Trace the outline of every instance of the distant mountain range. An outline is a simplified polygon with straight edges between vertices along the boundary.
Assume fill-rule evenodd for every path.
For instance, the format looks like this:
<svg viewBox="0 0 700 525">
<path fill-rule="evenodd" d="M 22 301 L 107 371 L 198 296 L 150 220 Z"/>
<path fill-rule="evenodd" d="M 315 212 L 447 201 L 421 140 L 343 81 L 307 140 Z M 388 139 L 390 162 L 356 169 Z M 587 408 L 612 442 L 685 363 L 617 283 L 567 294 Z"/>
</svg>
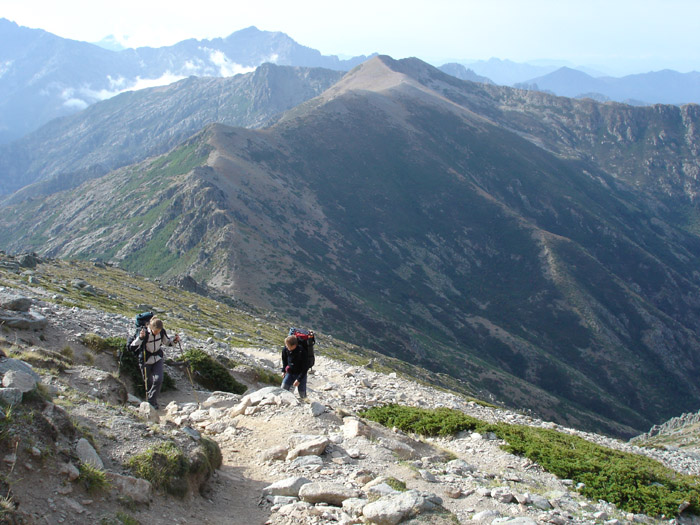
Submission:
<svg viewBox="0 0 700 525">
<path fill-rule="evenodd" d="M 247 72 L 264 63 L 347 71 L 369 58 L 362 55 L 345 61 L 335 56 L 324 56 L 319 51 L 300 45 L 283 33 L 262 31 L 252 27 L 235 32 L 225 38 L 202 40 L 189 39 L 170 46 L 155 48 L 122 49 L 113 37 L 94 44 L 65 39 L 41 30 L 23 27 L 0 17 L 0 144 L 10 143 L 57 117 L 74 114 L 94 103 L 126 91 L 167 84 L 188 77 L 227 77 Z M 519 63 L 494 58 L 486 61 L 444 64 L 442 70 L 463 80 L 511 85 L 572 97 L 587 96 L 601 101 L 610 100 L 639 104 L 700 102 L 698 73 L 683 74 L 667 71 L 629 76 L 619 79 L 610 77 L 596 78 L 577 70 Z"/>
<path fill-rule="evenodd" d="M 187 275 L 216 290 L 439 373 L 456 377 L 473 391 L 494 396 L 565 424 L 629 436 L 700 404 L 700 338 L 700 239 L 697 235 L 700 106 L 635 107 L 556 97 L 538 92 L 460 80 L 416 59 L 375 58 L 361 64 L 320 94 L 285 112 L 262 130 L 211 124 L 170 151 L 74 186 L 55 184 L 50 195 L 28 189 L 0 214 L 0 248 L 11 251 L 29 250 L 60 257 L 103 258 L 152 277 L 167 279 Z M 101 120 L 90 134 L 111 132 L 105 108 L 117 103 L 121 114 L 117 128 L 158 144 L 173 121 L 163 117 L 138 120 L 145 107 L 123 95 L 91 108 Z M 175 96 L 181 109 L 202 103 L 183 83 L 145 93 L 142 102 Z M 80 119 L 55 130 L 68 143 L 81 144 L 80 129 L 89 121 Z M 268 72 L 302 80 L 306 73 L 267 66 Z M 94 149 L 110 149 L 111 139 L 99 138 Z M 25 154 L 41 150 L 37 141 Z M 253 74 L 245 81 L 257 85 Z"/>
<path fill-rule="evenodd" d="M 22 27 L 6 19 L 0 19 L 0 144 L 10 142 L 36 129 L 53 118 L 73 114 L 95 102 L 103 100 L 123 91 L 159 84 L 168 84 L 176 80 L 192 76 L 225 77 L 247 72 L 265 62 L 304 67 L 320 67 L 336 70 L 348 70 L 365 60 L 365 56 L 342 60 L 335 56 L 325 56 L 313 49 L 300 45 L 283 33 L 260 31 L 253 27 L 238 31 L 225 38 L 209 40 L 186 40 L 168 47 L 131 49 L 112 51 L 93 44 L 65 39 L 41 30 Z"/>
<path fill-rule="evenodd" d="M 621 78 L 609 77 L 600 77 L 596 78 L 575 69 L 564 67 L 546 75 L 534 78 L 522 83 L 516 83 L 515 87 L 545 91 L 561 96 L 576 98 L 588 97 L 601 101 L 610 100 L 637 105 L 660 104 L 671 104 L 700 103 L 700 72 L 681 73 L 669 70 L 625 76 Z"/>
</svg>

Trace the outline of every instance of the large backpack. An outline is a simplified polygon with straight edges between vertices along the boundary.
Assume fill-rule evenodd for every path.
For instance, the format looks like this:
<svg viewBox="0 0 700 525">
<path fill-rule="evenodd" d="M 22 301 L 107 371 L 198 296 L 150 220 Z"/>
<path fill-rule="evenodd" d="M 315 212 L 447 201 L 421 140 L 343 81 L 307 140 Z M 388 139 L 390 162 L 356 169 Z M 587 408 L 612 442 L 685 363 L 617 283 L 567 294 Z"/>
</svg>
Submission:
<svg viewBox="0 0 700 525">
<path fill-rule="evenodd" d="M 298 329 L 291 326 L 289 333 L 290 337 L 292 335 L 296 337 L 299 345 L 307 350 L 308 368 L 312 368 L 315 363 L 314 344 L 315 346 L 315 335 L 313 331 L 309 330 Z"/>
<path fill-rule="evenodd" d="M 155 313 L 151 312 L 145 312 L 138 314 L 135 318 L 135 330 L 133 334 L 128 337 L 126 345 L 126 351 L 131 351 L 137 354 L 141 354 L 141 347 L 134 349 L 131 346 L 134 340 L 139 337 L 141 329 L 146 328 L 153 317 Z"/>
</svg>

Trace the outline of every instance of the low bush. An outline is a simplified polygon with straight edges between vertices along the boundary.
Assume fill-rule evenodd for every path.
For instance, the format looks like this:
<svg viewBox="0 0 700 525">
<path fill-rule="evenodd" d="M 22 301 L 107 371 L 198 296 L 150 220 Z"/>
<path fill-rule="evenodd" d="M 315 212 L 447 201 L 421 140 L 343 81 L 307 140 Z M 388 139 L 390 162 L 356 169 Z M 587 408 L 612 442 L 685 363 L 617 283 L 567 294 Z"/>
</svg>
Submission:
<svg viewBox="0 0 700 525">
<path fill-rule="evenodd" d="M 227 368 L 200 349 L 192 349 L 185 352 L 180 359 L 187 364 L 191 372 L 193 378 L 205 387 L 211 390 L 216 390 L 238 394 L 242 394 L 247 390 L 246 386 L 241 384 L 232 377 Z"/>
<path fill-rule="evenodd" d="M 204 473 L 205 479 L 216 469 L 221 466 L 223 459 L 221 451 L 217 443 L 209 438 L 202 436 L 197 449 L 191 452 L 189 457 L 173 442 L 165 442 L 129 459 L 126 465 L 135 475 L 151 482 L 154 488 L 164 490 L 169 493 L 183 498 L 189 489 L 190 484 L 189 475 L 200 476 Z"/>
<path fill-rule="evenodd" d="M 110 484 L 106 477 L 106 475 L 104 471 L 96 467 L 90 463 L 80 463 L 79 470 L 80 474 L 77 481 L 81 482 L 89 493 L 93 494 L 106 491 L 110 488 Z"/>
<path fill-rule="evenodd" d="M 181 449 L 171 442 L 165 442 L 142 453 L 131 457 L 127 462 L 127 467 L 137 476 L 150 481 L 155 489 L 161 489 L 171 494 L 183 497 L 188 491 L 188 482 L 186 477 L 189 472 L 189 461 Z"/>
<path fill-rule="evenodd" d="M 389 427 L 396 427 L 404 431 L 429 436 L 447 436 L 463 430 L 494 433 L 506 442 L 503 448 L 509 452 L 527 457 L 558 477 L 585 484 L 580 493 L 591 499 L 612 502 L 624 511 L 649 515 L 671 517 L 677 515 L 684 509 L 693 514 L 700 515 L 700 481 L 699 477 L 682 475 L 645 456 L 618 451 L 592 443 L 579 437 L 547 429 L 501 423 L 491 424 L 471 417 L 456 410 L 443 408 L 431 410 L 395 405 L 388 405 L 363 411 L 360 415 Z"/>
</svg>

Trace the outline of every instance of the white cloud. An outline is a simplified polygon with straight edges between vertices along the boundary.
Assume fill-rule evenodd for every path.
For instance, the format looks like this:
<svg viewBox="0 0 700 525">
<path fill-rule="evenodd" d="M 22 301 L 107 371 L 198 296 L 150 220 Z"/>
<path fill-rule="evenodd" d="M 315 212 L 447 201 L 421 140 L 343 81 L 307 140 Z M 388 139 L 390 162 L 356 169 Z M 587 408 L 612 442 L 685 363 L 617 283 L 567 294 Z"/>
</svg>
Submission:
<svg viewBox="0 0 700 525">
<path fill-rule="evenodd" d="M 255 70 L 255 67 L 248 67 L 231 61 L 222 51 L 205 48 L 202 50 L 209 51 L 210 61 L 219 68 L 219 72 L 222 77 L 227 77 L 250 72 Z"/>
<path fill-rule="evenodd" d="M 128 91 L 137 91 L 143 89 L 171 84 L 185 78 L 183 75 L 176 75 L 170 72 L 167 72 L 159 78 L 145 78 L 137 77 L 132 80 L 128 80 L 122 77 L 114 78 L 108 75 L 108 80 L 110 85 L 109 89 L 96 90 L 86 87 L 79 88 L 78 92 L 82 95 L 94 101 L 99 101 L 107 99 Z"/>
<path fill-rule="evenodd" d="M 134 91 L 147 88 L 171 84 L 185 77 L 167 72 L 162 77 L 150 79 L 138 77 L 132 80 L 128 80 L 123 77 L 112 78 L 111 75 L 107 77 L 109 88 L 96 90 L 86 86 L 77 88 L 67 87 L 62 90 L 60 96 L 63 100 L 63 106 L 76 110 L 80 110 L 84 109 L 94 102 L 105 100 L 127 91 Z"/>
<path fill-rule="evenodd" d="M 66 107 L 73 109 L 82 110 L 88 107 L 89 103 L 81 99 L 77 98 L 70 98 L 65 100 L 63 104 Z"/>
</svg>

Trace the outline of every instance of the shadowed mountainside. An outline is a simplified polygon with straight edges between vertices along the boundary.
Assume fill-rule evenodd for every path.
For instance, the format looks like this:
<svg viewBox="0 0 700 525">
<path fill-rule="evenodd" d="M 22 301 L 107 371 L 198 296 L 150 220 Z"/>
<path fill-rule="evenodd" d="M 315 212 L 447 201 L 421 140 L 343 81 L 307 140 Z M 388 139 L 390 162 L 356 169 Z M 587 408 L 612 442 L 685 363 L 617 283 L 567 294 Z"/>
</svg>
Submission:
<svg viewBox="0 0 700 525">
<path fill-rule="evenodd" d="M 609 125 L 637 110 L 622 105 L 616 118 L 598 119 L 597 115 L 613 115 L 617 106 L 597 105 L 457 80 L 417 60 L 394 61 L 384 56 L 361 65 L 323 94 L 286 113 L 273 127 L 259 131 L 212 125 L 167 155 L 116 171 L 74 190 L 20 203 L 3 216 L 0 246 L 10 250 L 33 249 L 55 257 L 102 257 L 152 276 L 189 275 L 237 298 L 301 318 L 384 353 L 460 379 L 477 392 L 488 393 L 567 424 L 630 436 L 700 402 L 697 384 L 700 317 L 698 263 L 700 239 L 678 226 L 677 214 L 654 197 L 653 165 L 648 179 L 630 180 L 634 172 L 612 171 L 613 162 L 591 155 L 598 143 L 588 137 L 612 134 Z M 667 124 L 655 117 L 677 110 L 696 120 L 692 108 L 655 108 L 633 115 L 643 130 Z M 638 157 L 660 154 L 668 144 L 644 144 Z M 630 156 L 622 139 L 604 151 Z M 583 131 L 562 131 L 569 120 Z M 693 156 L 693 143 L 685 143 L 684 155 Z M 628 181 L 647 190 L 639 193 Z"/>
</svg>

